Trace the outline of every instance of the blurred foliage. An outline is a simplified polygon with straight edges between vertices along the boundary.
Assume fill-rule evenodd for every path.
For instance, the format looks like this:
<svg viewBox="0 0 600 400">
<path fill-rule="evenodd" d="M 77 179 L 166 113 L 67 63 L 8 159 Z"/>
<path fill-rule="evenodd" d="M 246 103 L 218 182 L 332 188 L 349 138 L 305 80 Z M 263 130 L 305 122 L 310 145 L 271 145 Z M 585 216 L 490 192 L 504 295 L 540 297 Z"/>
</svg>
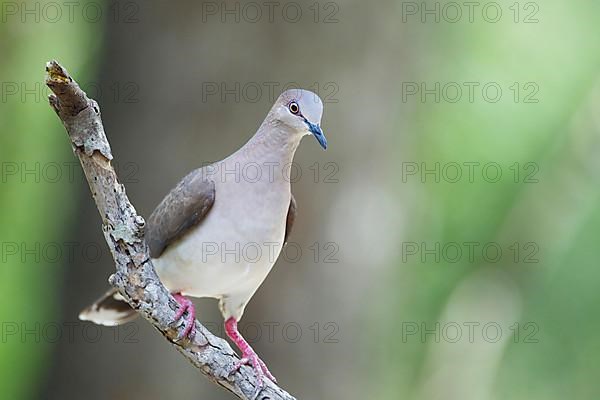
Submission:
<svg viewBox="0 0 600 400">
<path fill-rule="evenodd" d="M 0 346 L 0 391 L 5 399 L 35 399 L 48 367 L 51 344 L 39 338 L 43 328 L 49 323 L 57 324 L 62 274 L 61 264 L 66 258 L 64 254 L 58 255 L 56 263 L 52 262 L 58 254 L 50 253 L 46 258 L 41 250 L 50 243 L 60 243 L 77 211 L 74 184 L 68 180 L 63 162 L 74 162 L 62 125 L 48 104 L 44 78 L 45 63 L 51 59 L 59 59 L 77 76 L 89 76 L 89 63 L 99 44 L 98 35 L 102 26 L 69 21 L 65 18 L 53 24 L 43 19 L 35 23 L 35 13 L 26 17 L 34 23 L 22 23 L 20 15 L 9 17 L 4 12 L 8 3 L 19 8 L 41 6 L 51 2 L 3 2 L 0 6 L 3 12 L 0 28 L 0 73 L 2 88 L 0 116 L 2 179 L 0 195 L 0 234 L 3 260 L 0 264 L 0 290 L 3 299 L 0 304 L 3 337 Z M 18 246 L 17 254 L 9 254 L 16 249 L 12 246 Z M 57 169 L 60 175 L 54 183 Z M 9 335 L 14 329 L 18 331 Z"/>
<path fill-rule="evenodd" d="M 571 2 L 545 1 L 537 4 L 537 24 L 515 23 L 508 9 L 514 2 L 500 2 L 506 15 L 499 23 L 489 23 L 476 16 L 475 22 L 441 23 L 408 23 L 403 26 L 404 35 L 420 38 L 409 81 L 427 82 L 431 89 L 434 82 L 480 82 L 472 104 L 464 94 L 456 104 L 442 100 L 437 104 L 430 94 L 425 101 L 399 102 L 400 109 L 413 106 L 409 132 L 403 132 L 398 144 L 404 148 L 400 162 L 425 162 L 430 169 L 434 163 L 498 162 L 505 176 L 498 183 L 489 183 L 477 176 L 472 184 L 463 177 L 457 184 L 443 180 L 436 184 L 430 175 L 423 184 L 419 177 L 398 187 L 401 196 L 408 197 L 407 192 L 419 193 L 404 241 L 432 243 L 497 242 L 506 250 L 512 242 L 534 242 L 539 246 L 538 263 L 485 262 L 480 255 L 474 263 L 463 257 L 456 263 L 434 261 L 431 255 L 422 263 L 417 257 L 401 262 L 392 272 L 392 306 L 378 313 L 376 318 L 386 317 L 390 324 L 378 350 L 385 377 L 378 398 L 461 399 L 590 399 L 599 397 L 600 343 L 597 338 L 600 270 L 593 252 L 599 236 L 600 196 L 597 155 L 600 148 L 598 119 L 600 56 L 596 48 L 600 29 L 594 18 L 600 11 L 600 4 L 588 2 L 582 8 Z M 415 321 L 433 329 L 436 322 L 469 320 L 482 322 L 506 320 L 505 329 L 514 323 L 536 323 L 538 343 L 508 340 L 502 343 L 465 346 L 435 341 L 433 334 L 402 341 L 403 323 Z M 537 183 L 513 182 L 511 164 L 535 163 Z M 487 82 L 497 82 L 504 91 L 501 100 L 494 103 L 482 100 L 480 88 Z M 490 305 L 483 296 L 465 296 L 466 287 L 474 285 L 490 289 Z M 531 81 L 538 89 L 536 103 L 524 103 L 524 85 Z M 518 81 L 521 91 L 517 102 L 510 87 Z M 468 312 L 480 306 L 483 318 Z"/>
</svg>

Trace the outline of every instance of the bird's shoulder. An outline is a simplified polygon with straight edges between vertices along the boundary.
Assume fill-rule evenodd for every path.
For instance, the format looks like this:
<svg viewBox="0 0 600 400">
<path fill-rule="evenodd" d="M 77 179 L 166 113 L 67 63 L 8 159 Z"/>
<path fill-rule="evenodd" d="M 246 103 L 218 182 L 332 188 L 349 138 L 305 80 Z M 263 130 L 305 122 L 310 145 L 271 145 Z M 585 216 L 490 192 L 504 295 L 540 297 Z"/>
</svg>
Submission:
<svg viewBox="0 0 600 400">
<path fill-rule="evenodd" d="M 206 166 L 197 169 L 186 175 L 164 198 L 149 217 L 146 228 L 146 239 L 150 249 L 150 255 L 154 258 L 159 257 L 170 244 L 185 235 L 190 229 L 198 224 L 206 217 L 213 205 L 216 197 L 215 182 L 211 177 L 209 171 L 212 166 Z"/>
</svg>

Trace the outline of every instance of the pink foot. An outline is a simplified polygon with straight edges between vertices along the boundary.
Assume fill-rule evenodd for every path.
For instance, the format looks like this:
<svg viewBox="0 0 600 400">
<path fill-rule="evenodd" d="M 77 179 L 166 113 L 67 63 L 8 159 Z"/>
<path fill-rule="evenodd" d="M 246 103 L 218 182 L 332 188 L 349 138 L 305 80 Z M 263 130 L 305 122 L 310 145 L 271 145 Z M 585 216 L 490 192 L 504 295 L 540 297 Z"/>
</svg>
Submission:
<svg viewBox="0 0 600 400">
<path fill-rule="evenodd" d="M 187 310 L 188 315 L 184 322 L 184 328 L 183 332 L 179 335 L 178 340 L 181 340 L 186 337 L 192 338 L 195 333 L 195 309 L 193 303 L 188 299 L 179 293 L 172 294 L 180 306 L 174 318 L 174 322 L 178 321 L 185 313 Z"/>
<path fill-rule="evenodd" d="M 225 330 L 228 336 L 238 347 L 242 352 L 242 358 L 233 366 L 231 373 L 237 372 L 242 365 L 251 364 L 257 376 L 259 388 L 263 386 L 264 376 L 273 382 L 276 382 L 275 377 L 271 374 L 266 365 L 259 357 L 238 331 L 237 322 L 233 316 L 225 321 Z"/>
</svg>

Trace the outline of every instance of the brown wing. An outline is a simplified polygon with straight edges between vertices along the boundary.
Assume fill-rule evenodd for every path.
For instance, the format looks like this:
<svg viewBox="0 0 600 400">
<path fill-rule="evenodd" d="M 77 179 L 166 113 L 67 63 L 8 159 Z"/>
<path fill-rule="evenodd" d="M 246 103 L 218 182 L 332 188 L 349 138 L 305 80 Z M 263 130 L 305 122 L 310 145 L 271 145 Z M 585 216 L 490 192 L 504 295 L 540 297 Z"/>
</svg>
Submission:
<svg viewBox="0 0 600 400">
<path fill-rule="evenodd" d="M 295 220 L 297 208 L 295 199 L 293 195 L 291 195 L 291 198 L 289 207 L 286 220 L 286 226 L 284 239 L 284 243 L 286 243 L 292 228 L 293 224 Z"/>
<path fill-rule="evenodd" d="M 169 245 L 187 233 L 189 229 L 195 226 L 205 218 L 215 201 L 215 183 L 207 178 L 207 172 L 206 167 L 193 171 L 182 179 L 175 188 L 170 191 L 149 217 L 146 230 L 146 239 L 150 249 L 150 254 L 153 259 L 159 257 Z"/>
</svg>

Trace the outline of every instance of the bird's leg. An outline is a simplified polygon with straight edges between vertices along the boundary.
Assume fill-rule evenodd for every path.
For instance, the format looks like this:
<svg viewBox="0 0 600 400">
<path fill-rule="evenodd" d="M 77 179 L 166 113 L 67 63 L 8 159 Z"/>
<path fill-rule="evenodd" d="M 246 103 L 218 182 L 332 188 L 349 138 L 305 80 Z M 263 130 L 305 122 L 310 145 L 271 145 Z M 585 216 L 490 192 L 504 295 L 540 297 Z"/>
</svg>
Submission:
<svg viewBox="0 0 600 400">
<path fill-rule="evenodd" d="M 263 382 L 263 377 L 265 376 L 272 381 L 276 382 L 275 377 L 271 374 L 266 365 L 258 356 L 252 348 L 238 331 L 237 320 L 233 317 L 231 317 L 225 321 L 225 330 L 229 338 L 235 343 L 242 353 L 242 359 L 236 363 L 232 371 L 233 372 L 237 371 L 241 366 L 250 363 L 253 367 L 258 378 L 259 386 L 262 386 Z"/>
<path fill-rule="evenodd" d="M 176 300 L 180 306 L 176 313 L 175 317 L 174 322 L 178 321 L 184 314 L 187 310 L 188 315 L 184 323 L 184 329 L 178 338 L 178 341 L 186 337 L 192 338 L 195 333 L 195 308 L 192 302 L 180 293 L 174 293 L 173 295 Z"/>
</svg>

